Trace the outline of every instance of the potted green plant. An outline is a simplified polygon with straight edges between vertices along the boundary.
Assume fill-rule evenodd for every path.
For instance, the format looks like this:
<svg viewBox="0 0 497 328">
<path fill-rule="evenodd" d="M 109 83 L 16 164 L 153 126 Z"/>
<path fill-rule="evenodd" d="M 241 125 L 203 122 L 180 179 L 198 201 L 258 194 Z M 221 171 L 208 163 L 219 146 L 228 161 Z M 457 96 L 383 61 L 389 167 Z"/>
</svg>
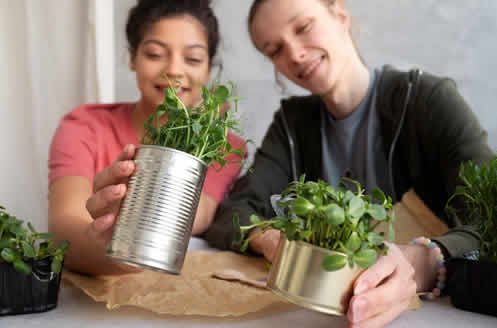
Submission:
<svg viewBox="0 0 497 328">
<path fill-rule="evenodd" d="M 54 235 L 46 233 L 38 233 L 29 222 L 25 228 L 24 222 L 7 213 L 4 207 L 0 206 L 0 279 L 2 286 L 0 293 L 0 315 L 21 314 L 47 311 L 56 307 L 63 263 L 64 255 L 69 245 L 68 241 L 63 241 L 56 248 L 53 243 Z"/>
<path fill-rule="evenodd" d="M 260 228 L 263 234 L 267 229 L 276 229 L 283 233 L 269 274 L 268 285 L 273 292 L 299 305 L 328 314 L 343 315 L 346 311 L 352 292 L 353 282 L 362 271 L 376 262 L 378 255 L 387 253 L 388 247 L 384 243 L 385 234 L 374 231 L 384 221 L 388 226 L 388 240 L 394 240 L 392 200 L 377 188 L 372 191 L 371 196 L 365 195 L 358 182 L 345 178 L 344 181 L 356 186 L 357 191 L 353 192 L 342 182 L 336 189 L 322 181 L 305 181 L 305 175 L 293 182 L 284 190 L 276 203 L 276 217 L 268 220 L 262 220 L 254 215 L 250 217 L 252 225 L 240 227 L 238 218 L 234 217 L 234 224 L 238 231 L 236 238 L 241 244 L 242 251 L 246 250 L 249 242 L 256 234 L 246 239 L 246 233 L 255 228 Z"/>
<path fill-rule="evenodd" d="M 113 233 L 113 237 L 107 252 L 108 256 L 128 264 L 156 271 L 176 274 L 180 273 L 191 235 L 191 231 L 206 173 L 209 166 L 214 163 L 216 169 L 220 169 L 228 163 L 226 156 L 234 154 L 244 159 L 243 149 L 234 149 L 228 141 L 228 130 L 238 131 L 238 123 L 230 111 L 223 112 L 223 106 L 230 102 L 234 102 L 234 112 L 237 111 L 238 98 L 233 95 L 234 86 L 215 85 L 211 87 L 202 86 L 202 101 L 197 107 L 187 108 L 180 99 L 174 87 L 166 88 L 163 102 L 145 124 L 145 134 L 135 156 L 137 169 L 128 182 L 128 191 L 120 209 L 118 220 Z"/>
<path fill-rule="evenodd" d="M 453 305 L 461 309 L 497 316 L 497 186 L 497 156 L 484 165 L 477 165 L 471 162 L 463 163 L 460 168 L 459 175 L 460 183 L 447 203 L 446 209 L 449 215 L 456 215 L 463 224 L 473 226 L 480 235 L 481 241 L 479 250 L 463 258 L 452 258 L 447 261 L 447 291 L 450 296 Z"/>
</svg>

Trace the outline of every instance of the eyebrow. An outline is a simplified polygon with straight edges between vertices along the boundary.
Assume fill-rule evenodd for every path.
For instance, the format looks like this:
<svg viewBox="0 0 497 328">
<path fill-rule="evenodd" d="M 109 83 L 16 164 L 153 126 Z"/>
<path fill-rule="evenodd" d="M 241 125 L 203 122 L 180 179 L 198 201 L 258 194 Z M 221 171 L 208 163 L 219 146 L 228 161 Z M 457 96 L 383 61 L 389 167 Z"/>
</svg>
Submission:
<svg viewBox="0 0 497 328">
<path fill-rule="evenodd" d="M 165 48 L 168 47 L 168 44 L 158 40 L 154 39 L 152 39 L 144 41 L 144 45 L 151 43 L 156 44 L 160 46 Z M 186 47 L 190 49 L 196 48 L 200 48 L 206 50 L 207 50 L 207 47 L 205 45 L 201 44 L 191 44 Z"/>
<path fill-rule="evenodd" d="M 296 14 L 290 18 L 287 22 L 287 24 L 289 24 L 293 22 L 298 18 L 300 14 L 298 13 Z M 263 52 L 267 46 L 268 47 L 270 44 L 270 42 L 268 41 L 264 43 L 261 49 L 262 49 Z"/>
</svg>

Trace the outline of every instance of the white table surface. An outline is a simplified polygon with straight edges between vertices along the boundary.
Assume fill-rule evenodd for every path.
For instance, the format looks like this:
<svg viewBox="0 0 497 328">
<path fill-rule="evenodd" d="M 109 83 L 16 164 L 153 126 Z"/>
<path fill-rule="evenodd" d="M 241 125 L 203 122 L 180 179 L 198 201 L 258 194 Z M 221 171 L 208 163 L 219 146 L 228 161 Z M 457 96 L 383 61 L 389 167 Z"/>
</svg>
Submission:
<svg viewBox="0 0 497 328">
<path fill-rule="evenodd" d="M 96 303 L 81 291 L 64 282 L 63 282 L 60 290 L 58 307 L 52 311 L 36 314 L 0 317 L 0 328 L 44 328 L 59 327 L 70 328 L 74 327 L 81 328 L 86 327 L 125 328 L 138 327 L 142 328 L 157 327 L 267 327 L 275 328 L 282 327 L 334 327 L 339 328 L 348 326 L 344 318 L 331 316 L 295 307 L 292 311 L 287 311 L 270 310 L 241 317 L 218 318 L 196 317 L 179 317 L 159 315 L 138 308 L 126 307 L 111 311 L 107 310 L 104 303 Z M 387 327 L 391 328 L 420 327 L 474 328 L 497 327 L 497 318 L 459 310 L 452 307 L 448 298 L 430 302 L 425 302 L 423 308 L 404 314 Z M 189 249 L 207 249 L 204 241 L 197 239 L 192 239 Z"/>
</svg>

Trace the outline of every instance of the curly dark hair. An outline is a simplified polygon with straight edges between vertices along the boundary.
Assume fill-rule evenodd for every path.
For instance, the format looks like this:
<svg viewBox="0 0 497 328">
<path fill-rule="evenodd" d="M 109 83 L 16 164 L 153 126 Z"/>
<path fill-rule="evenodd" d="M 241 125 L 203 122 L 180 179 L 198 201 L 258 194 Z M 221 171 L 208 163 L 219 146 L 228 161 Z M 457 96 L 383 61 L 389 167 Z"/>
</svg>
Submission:
<svg viewBox="0 0 497 328">
<path fill-rule="evenodd" d="M 137 4 L 129 12 L 128 19 L 126 25 L 126 34 L 130 53 L 133 58 L 136 54 L 137 50 L 148 28 L 163 18 L 175 17 L 189 15 L 197 19 L 205 28 L 207 33 L 209 64 L 211 66 L 214 58 L 216 55 L 220 39 L 218 21 L 211 6 L 211 0 L 139 0 Z"/>
</svg>

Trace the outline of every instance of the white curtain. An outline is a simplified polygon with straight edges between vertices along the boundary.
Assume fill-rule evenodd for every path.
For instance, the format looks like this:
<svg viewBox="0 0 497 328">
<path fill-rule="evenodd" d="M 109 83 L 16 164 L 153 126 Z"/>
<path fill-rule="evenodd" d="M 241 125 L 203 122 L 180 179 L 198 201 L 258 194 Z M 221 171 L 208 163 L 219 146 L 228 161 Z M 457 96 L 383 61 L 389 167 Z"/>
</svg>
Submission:
<svg viewBox="0 0 497 328">
<path fill-rule="evenodd" d="M 114 98 L 114 57 L 113 0 L 0 0 L 0 86 L 0 137 L 2 141 L 0 149 L 0 205 L 4 205 L 10 213 L 33 223 L 40 229 L 45 230 L 47 225 L 48 151 L 50 142 L 61 116 L 80 104 L 94 102 L 112 102 Z"/>
</svg>

